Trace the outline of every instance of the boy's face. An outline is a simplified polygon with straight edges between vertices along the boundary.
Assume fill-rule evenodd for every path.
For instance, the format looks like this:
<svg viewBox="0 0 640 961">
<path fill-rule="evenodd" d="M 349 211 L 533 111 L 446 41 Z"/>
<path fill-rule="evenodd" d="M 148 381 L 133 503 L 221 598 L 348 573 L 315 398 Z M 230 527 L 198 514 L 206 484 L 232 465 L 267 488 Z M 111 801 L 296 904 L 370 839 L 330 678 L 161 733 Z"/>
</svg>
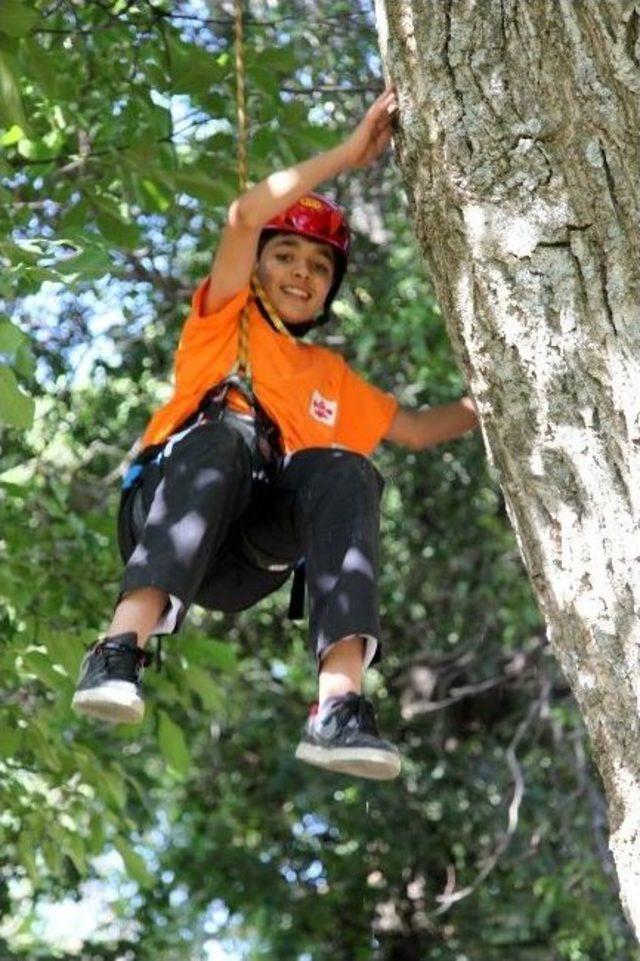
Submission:
<svg viewBox="0 0 640 961">
<path fill-rule="evenodd" d="M 288 323 L 304 323 L 312 320 L 323 311 L 325 300 L 332 285 L 334 274 L 334 257 L 331 245 L 315 241 L 293 234 L 282 233 L 268 239 L 262 251 L 258 263 L 258 277 L 279 316 Z"/>
</svg>

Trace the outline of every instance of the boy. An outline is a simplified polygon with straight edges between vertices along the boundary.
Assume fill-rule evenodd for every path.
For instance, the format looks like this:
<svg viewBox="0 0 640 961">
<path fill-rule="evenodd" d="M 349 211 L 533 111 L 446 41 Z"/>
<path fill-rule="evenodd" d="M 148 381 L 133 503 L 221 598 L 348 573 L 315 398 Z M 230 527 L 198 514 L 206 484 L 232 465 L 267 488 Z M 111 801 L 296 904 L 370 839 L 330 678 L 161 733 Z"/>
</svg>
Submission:
<svg viewBox="0 0 640 961">
<path fill-rule="evenodd" d="M 352 135 L 338 147 L 267 178 L 232 203 L 210 274 L 197 288 L 176 355 L 174 396 L 154 414 L 141 440 L 142 451 L 125 476 L 118 520 L 119 545 L 126 568 L 111 626 L 84 657 L 72 706 L 78 711 L 115 722 L 141 720 L 144 708 L 139 680 L 151 657 L 143 648 L 150 634 L 176 633 L 191 602 L 213 610 L 240 611 L 281 586 L 304 557 L 309 596 L 310 643 L 318 664 L 319 696 L 302 733 L 295 757 L 329 770 L 378 779 L 394 779 L 401 770 L 398 748 L 378 735 L 372 703 L 361 694 L 363 670 L 380 659 L 377 587 L 379 498 L 384 481 L 367 457 L 383 438 L 419 450 L 460 435 L 478 423 L 471 400 L 416 411 L 401 409 L 394 397 L 364 382 L 334 351 L 301 342 L 305 332 L 326 320 L 347 266 L 351 233 L 341 208 L 312 190 L 318 183 L 344 170 L 368 165 L 389 145 L 396 102 L 391 86 L 373 104 Z"/>
</svg>

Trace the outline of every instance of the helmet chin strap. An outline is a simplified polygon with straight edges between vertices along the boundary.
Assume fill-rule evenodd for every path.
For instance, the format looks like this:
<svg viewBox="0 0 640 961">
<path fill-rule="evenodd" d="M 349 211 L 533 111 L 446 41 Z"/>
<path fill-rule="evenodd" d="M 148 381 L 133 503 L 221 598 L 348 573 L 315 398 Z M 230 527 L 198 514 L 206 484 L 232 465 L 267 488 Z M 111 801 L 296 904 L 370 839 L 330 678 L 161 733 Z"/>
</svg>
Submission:
<svg viewBox="0 0 640 961">
<path fill-rule="evenodd" d="M 275 309 L 258 278 L 257 269 L 254 269 L 251 280 L 251 287 L 256 298 L 256 302 L 262 314 L 272 325 L 276 330 L 289 336 L 298 339 L 303 337 L 318 324 L 320 318 L 299 323 L 289 323 L 281 318 Z"/>
<path fill-rule="evenodd" d="M 301 339 L 308 333 L 318 325 L 319 321 L 315 320 L 295 323 L 290 323 L 282 319 L 280 320 L 289 334 L 296 339 Z M 271 325 L 275 327 L 270 316 L 260 298 L 256 296 L 256 303 L 262 315 Z"/>
</svg>

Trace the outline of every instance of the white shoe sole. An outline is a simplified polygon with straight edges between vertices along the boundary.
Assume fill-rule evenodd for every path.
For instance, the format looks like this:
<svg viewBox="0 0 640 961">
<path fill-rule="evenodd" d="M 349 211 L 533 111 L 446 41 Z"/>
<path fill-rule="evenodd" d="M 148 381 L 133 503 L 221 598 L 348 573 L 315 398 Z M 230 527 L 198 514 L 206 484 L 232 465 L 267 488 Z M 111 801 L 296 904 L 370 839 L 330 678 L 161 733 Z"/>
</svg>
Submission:
<svg viewBox="0 0 640 961">
<path fill-rule="evenodd" d="M 395 757 L 384 751 L 374 748 L 346 748 L 326 749 L 302 742 L 298 745 L 295 755 L 297 759 L 331 771 L 378 780 L 390 780 L 395 778 L 401 773 L 401 760 L 399 756 Z"/>
<path fill-rule="evenodd" d="M 121 680 L 112 680 L 105 682 L 98 687 L 79 691 L 75 693 L 71 703 L 72 708 L 78 713 L 97 718 L 114 724 L 119 723 L 136 723 L 142 721 L 144 714 L 144 702 L 138 694 L 135 684 Z"/>
</svg>

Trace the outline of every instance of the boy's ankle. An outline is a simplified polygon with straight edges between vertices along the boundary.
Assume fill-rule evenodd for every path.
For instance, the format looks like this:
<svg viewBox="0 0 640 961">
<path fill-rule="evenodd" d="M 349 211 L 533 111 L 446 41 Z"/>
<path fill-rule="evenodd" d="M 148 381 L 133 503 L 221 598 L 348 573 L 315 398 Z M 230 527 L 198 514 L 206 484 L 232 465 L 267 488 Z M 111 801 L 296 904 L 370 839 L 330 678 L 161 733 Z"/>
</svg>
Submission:
<svg viewBox="0 0 640 961">
<path fill-rule="evenodd" d="M 140 635 L 134 630 L 123 630 L 117 629 L 115 630 L 107 630 L 102 637 L 102 640 L 111 640 L 116 639 L 120 640 L 125 639 L 133 639 L 137 647 L 143 649 L 149 637 L 145 637 L 141 640 Z"/>
<path fill-rule="evenodd" d="M 318 694 L 318 703 L 321 707 L 324 703 L 332 698 L 339 697 L 345 697 L 349 694 L 362 694 L 361 686 L 354 684 L 346 684 L 334 687 L 324 688 L 321 682 Z"/>
<path fill-rule="evenodd" d="M 342 701 L 350 695 L 354 695 L 361 696 L 361 690 L 350 689 L 339 693 L 331 693 L 318 700 L 318 712 L 323 714 L 331 709 L 336 704 Z"/>
</svg>

